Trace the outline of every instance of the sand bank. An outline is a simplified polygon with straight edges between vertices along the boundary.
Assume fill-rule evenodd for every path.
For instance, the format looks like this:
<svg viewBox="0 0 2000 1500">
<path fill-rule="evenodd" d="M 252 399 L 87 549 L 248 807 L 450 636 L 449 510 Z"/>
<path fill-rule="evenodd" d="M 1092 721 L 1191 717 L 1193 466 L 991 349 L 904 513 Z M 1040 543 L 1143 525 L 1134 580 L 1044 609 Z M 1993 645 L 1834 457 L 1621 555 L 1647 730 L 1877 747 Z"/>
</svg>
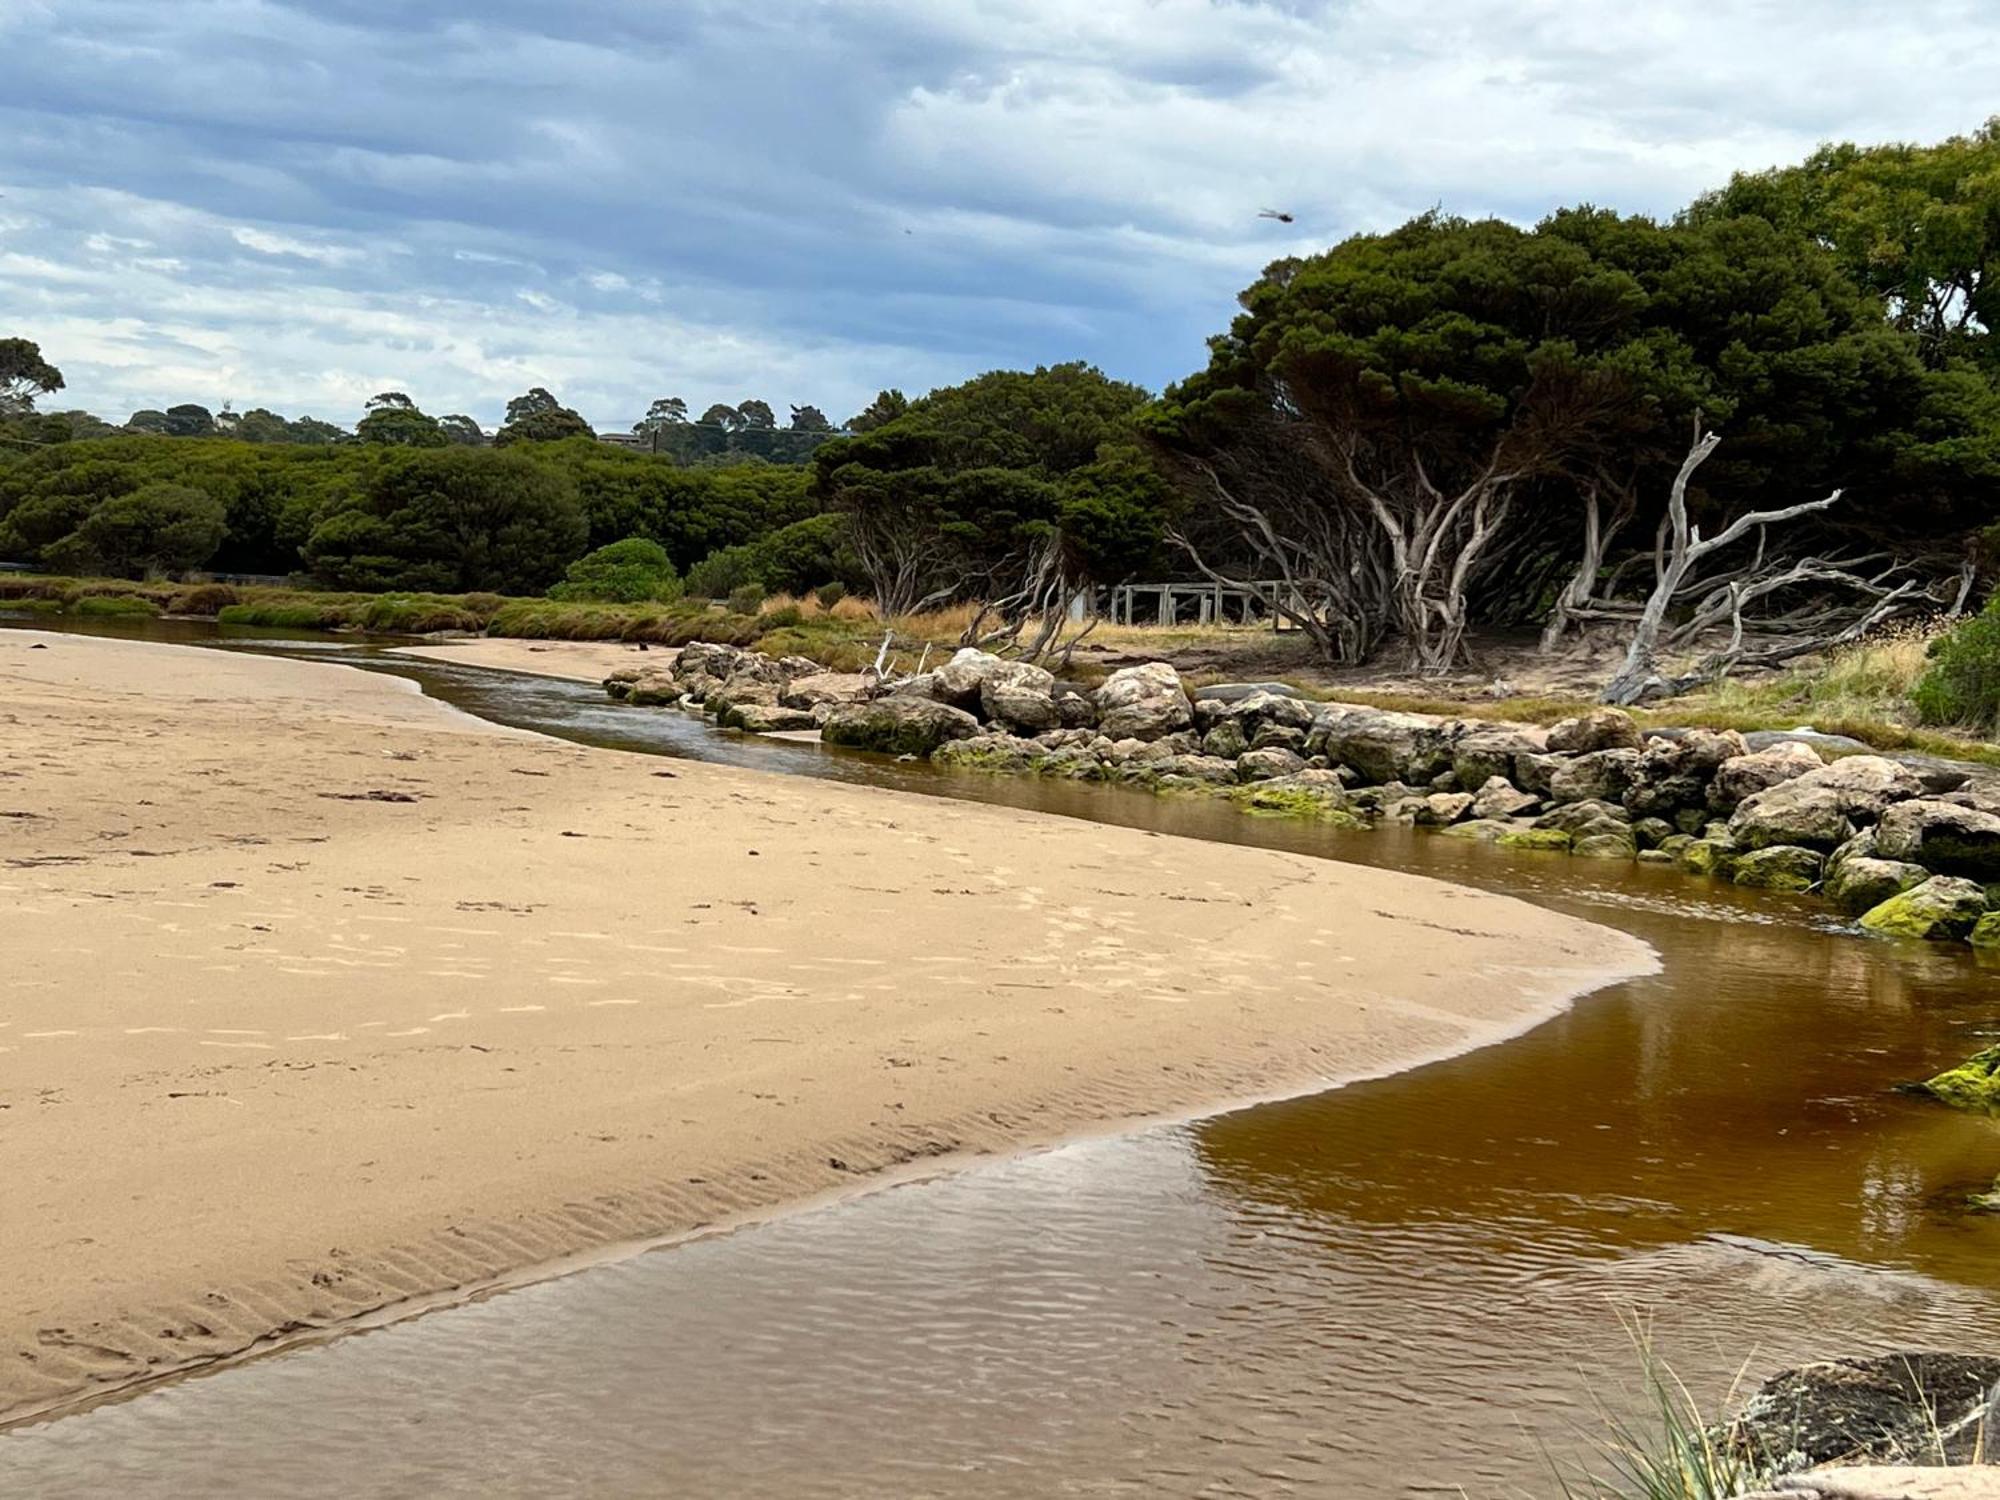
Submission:
<svg viewBox="0 0 2000 1500">
<path fill-rule="evenodd" d="M 580 747 L 481 725 L 386 677 L 324 664 L 59 635 L 0 635 L 0 1282 L 0 1414 L 20 1414 L 431 1296 L 489 1285 L 565 1258 L 766 1211 L 950 1154 L 1013 1149 L 1145 1117 L 1378 1073 L 1516 1031 L 1592 984 L 1652 967 L 1637 941 L 1502 897 L 1370 870 L 953 802 Z"/>
<path fill-rule="evenodd" d="M 597 683 L 619 667 L 645 663 L 648 659 L 670 662 L 675 649 L 655 647 L 642 653 L 637 645 L 623 642 L 596 642 L 538 641 L 506 638 L 476 637 L 435 645 L 393 648 L 400 654 L 425 659 Z"/>
</svg>

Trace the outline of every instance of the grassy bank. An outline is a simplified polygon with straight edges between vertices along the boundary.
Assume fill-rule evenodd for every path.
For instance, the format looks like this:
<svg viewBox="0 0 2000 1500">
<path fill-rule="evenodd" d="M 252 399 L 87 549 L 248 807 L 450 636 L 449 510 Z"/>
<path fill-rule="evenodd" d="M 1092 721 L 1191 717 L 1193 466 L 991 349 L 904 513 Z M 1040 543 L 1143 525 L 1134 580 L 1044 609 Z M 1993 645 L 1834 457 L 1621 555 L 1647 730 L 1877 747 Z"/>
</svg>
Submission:
<svg viewBox="0 0 2000 1500">
<path fill-rule="evenodd" d="M 453 632 L 539 640 L 624 641 L 677 645 L 700 639 L 807 657 L 837 671 L 857 671 L 875 661 L 885 634 L 892 634 L 894 663 L 904 671 L 951 653 L 974 616 L 971 604 L 885 620 L 870 601 L 846 597 L 827 607 L 813 597 L 772 596 L 751 613 L 701 601 L 627 604 L 564 602 L 490 594 L 348 594 L 297 589 L 0 575 L 0 608 L 53 615 L 206 617 L 228 625 L 413 635 Z M 1886 750 L 1930 753 L 2000 765 L 2000 747 L 1969 728 L 1922 726 L 1912 697 L 1928 663 L 1929 634 L 1908 632 L 1883 636 L 1781 673 L 1744 678 L 1637 713 L 1645 724 L 1764 730 L 1808 726 Z M 1571 691 L 1507 696 L 1453 695 L 1421 683 L 1355 686 L 1317 672 L 1302 640 L 1251 627 L 1101 626 L 1073 665 L 1073 675 L 1089 681 L 1128 661 L 1159 659 L 1173 662 L 1193 684 L 1246 676 L 1274 676 L 1312 697 L 1432 714 L 1551 723 L 1591 708 L 1589 696 Z"/>
</svg>

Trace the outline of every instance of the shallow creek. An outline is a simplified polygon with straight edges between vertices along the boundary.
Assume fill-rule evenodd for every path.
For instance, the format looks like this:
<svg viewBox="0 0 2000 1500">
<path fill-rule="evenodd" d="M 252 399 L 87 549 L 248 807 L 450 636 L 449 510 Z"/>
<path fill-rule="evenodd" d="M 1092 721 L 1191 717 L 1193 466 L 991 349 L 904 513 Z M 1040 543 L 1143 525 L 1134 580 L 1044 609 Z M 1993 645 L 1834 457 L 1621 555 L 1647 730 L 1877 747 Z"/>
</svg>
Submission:
<svg viewBox="0 0 2000 1500">
<path fill-rule="evenodd" d="M 1789 1361 L 1903 1347 L 1987 1348 L 2000 1306 L 2000 1224 L 1958 1207 L 2000 1169 L 2000 1130 L 1888 1091 L 1984 1044 L 2000 1021 L 2000 972 L 1965 953 L 1863 941 L 1816 904 L 1716 887 L 1656 868 L 1518 855 L 1403 830 L 1345 833 L 1125 790 L 963 774 L 721 733 L 681 714 L 611 706 L 593 686 L 416 661 L 342 643 L 339 659 L 400 674 L 468 712 L 600 745 L 875 783 L 1425 873 L 1515 894 L 1632 931 L 1660 950 L 1663 974 L 1603 991 L 1522 1039 L 1387 1080 L 1004 1161 L 640 1256 L 375 1331 L 231 1368 L 0 1437 L 0 1493 L 28 1496 L 814 1496 L 1554 1495 L 1551 1461 L 1580 1453 L 1638 1403 L 1635 1323 L 1705 1401 Z M 155 623 L 103 632 L 325 653 L 330 645 Z"/>
</svg>

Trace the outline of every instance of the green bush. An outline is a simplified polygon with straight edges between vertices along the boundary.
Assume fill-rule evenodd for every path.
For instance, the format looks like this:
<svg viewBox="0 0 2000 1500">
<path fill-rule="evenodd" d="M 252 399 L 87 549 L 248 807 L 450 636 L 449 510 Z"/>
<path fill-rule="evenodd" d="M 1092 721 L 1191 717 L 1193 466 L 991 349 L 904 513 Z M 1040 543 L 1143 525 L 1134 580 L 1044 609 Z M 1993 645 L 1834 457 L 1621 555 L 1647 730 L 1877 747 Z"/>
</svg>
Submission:
<svg viewBox="0 0 2000 1500">
<path fill-rule="evenodd" d="M 766 588 L 760 581 L 743 582 L 730 590 L 727 601 L 730 612 L 745 615 L 753 615 L 757 613 L 766 595 Z"/>
<path fill-rule="evenodd" d="M 831 611 L 847 594 L 846 586 L 839 582 L 830 582 L 819 587 L 815 592 L 817 600 L 823 610 Z"/>
<path fill-rule="evenodd" d="M 632 537 L 596 549 L 568 566 L 565 580 L 548 589 L 548 598 L 562 602 L 587 601 L 630 603 L 673 600 L 680 596 L 682 584 L 665 549 L 651 539 Z"/>
<path fill-rule="evenodd" d="M 241 602 L 238 591 L 230 585 L 211 583 L 193 585 L 177 590 L 169 599 L 166 608 L 171 614 L 214 617 L 224 608 Z"/>
<path fill-rule="evenodd" d="M 158 607 L 146 599 L 126 596 L 91 595 L 76 599 L 66 612 L 88 617 L 153 617 L 159 613 Z"/>
<path fill-rule="evenodd" d="M 1925 724 L 1970 727 L 1988 734 L 2000 734 L 2000 595 L 1996 595 L 1981 613 L 1934 640 L 1929 649 L 1930 665 L 1912 695 L 1920 717 Z"/>
<path fill-rule="evenodd" d="M 718 549 L 687 570 L 686 592 L 691 597 L 713 600 L 726 598 L 739 588 L 754 583 L 761 588 L 764 582 L 755 572 L 755 548 L 747 544 Z"/>
<path fill-rule="evenodd" d="M 388 633 L 423 634 L 444 631 L 478 632 L 484 628 L 485 621 L 453 600 L 432 595 L 401 595 L 391 594 L 371 601 L 361 610 L 360 623 L 369 630 Z"/>
</svg>

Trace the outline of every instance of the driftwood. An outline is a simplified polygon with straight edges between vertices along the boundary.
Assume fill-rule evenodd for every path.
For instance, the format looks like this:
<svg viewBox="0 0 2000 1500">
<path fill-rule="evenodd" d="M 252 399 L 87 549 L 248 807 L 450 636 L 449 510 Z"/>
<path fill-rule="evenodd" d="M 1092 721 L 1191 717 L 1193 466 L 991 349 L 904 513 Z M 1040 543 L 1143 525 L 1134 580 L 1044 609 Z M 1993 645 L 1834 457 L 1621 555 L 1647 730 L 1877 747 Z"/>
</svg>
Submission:
<svg viewBox="0 0 2000 1500">
<path fill-rule="evenodd" d="M 1938 600 L 1906 565 L 1886 555 L 1791 558 L 1772 555 L 1769 529 L 1838 504 L 1842 491 L 1796 505 L 1744 514 L 1708 538 L 1689 519 L 1686 492 L 1692 476 L 1721 442 L 1720 434 L 1698 432 L 1674 479 L 1653 553 L 1654 586 L 1642 604 L 1607 597 L 1619 581 L 1614 574 L 1602 596 L 1574 586 L 1566 591 L 1543 644 L 1547 645 L 1575 620 L 1618 620 L 1630 630 L 1624 662 L 1600 695 L 1606 703 L 1629 704 L 1675 695 L 1719 679 L 1737 666 L 1770 666 L 1857 640 L 1887 620 Z M 1727 643 L 1676 676 L 1662 672 L 1662 656 L 1689 647 L 1727 626 Z M 1703 575 L 1720 553 L 1754 535 L 1752 553 L 1718 575 Z M 1750 646 L 1750 608 L 1780 598 L 1795 601 L 1786 609 L 1758 615 L 1753 626 L 1762 644 Z M 1597 558 L 1584 560 L 1593 573 L 1602 565 L 1603 536 L 1597 533 L 1593 512 L 1585 545 L 1600 547 Z M 1959 607 L 1970 590 L 1961 584 Z"/>
<path fill-rule="evenodd" d="M 1066 669 L 1077 646 L 1095 629 L 1101 619 L 1093 613 L 1065 638 L 1075 600 L 1087 596 L 1088 584 L 1074 576 L 1065 565 L 1062 537 L 1052 533 L 1035 545 L 1024 558 L 1020 583 L 1004 595 L 983 602 L 958 639 L 961 647 L 975 647 L 1036 664 L 1050 658 Z"/>
</svg>

